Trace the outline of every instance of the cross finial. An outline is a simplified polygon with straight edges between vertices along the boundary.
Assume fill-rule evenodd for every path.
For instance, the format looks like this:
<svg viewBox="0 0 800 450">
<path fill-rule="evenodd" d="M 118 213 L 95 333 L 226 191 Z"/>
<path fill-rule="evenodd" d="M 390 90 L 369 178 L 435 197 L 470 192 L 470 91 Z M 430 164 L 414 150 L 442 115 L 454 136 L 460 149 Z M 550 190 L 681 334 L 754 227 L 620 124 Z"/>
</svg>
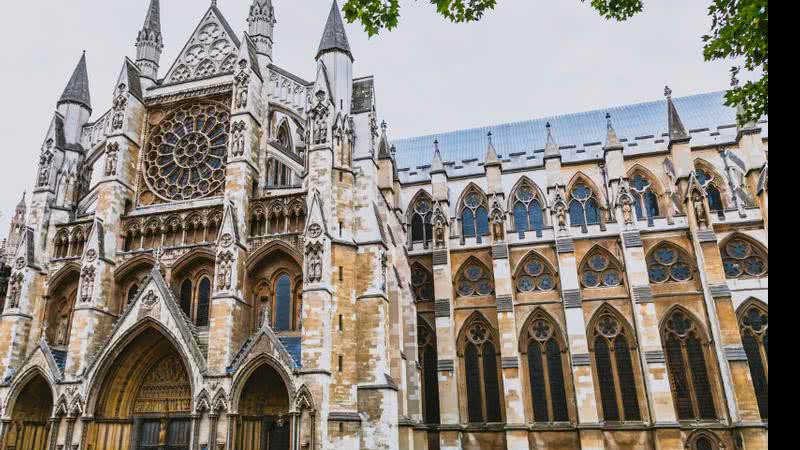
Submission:
<svg viewBox="0 0 800 450">
<path fill-rule="evenodd" d="M 381 128 L 385 131 L 386 130 L 388 126 L 385 120 L 383 120 L 381 124 Z"/>
<path fill-rule="evenodd" d="M 669 86 L 665 86 L 664 92 L 664 96 L 668 98 L 668 99 L 671 98 L 672 94 L 672 91 L 670 87 Z"/>
<path fill-rule="evenodd" d="M 548 122 L 546 122 L 546 128 L 549 130 L 551 128 L 551 124 L 548 120 Z"/>
<path fill-rule="evenodd" d="M 607 121 L 607 127 L 610 128 L 612 127 L 611 119 L 611 115 L 610 112 L 607 112 L 605 116 L 605 117 Z"/>
<path fill-rule="evenodd" d="M 493 134 L 490 130 L 487 134 L 487 137 L 490 144 L 492 142 L 492 138 Z"/>
</svg>

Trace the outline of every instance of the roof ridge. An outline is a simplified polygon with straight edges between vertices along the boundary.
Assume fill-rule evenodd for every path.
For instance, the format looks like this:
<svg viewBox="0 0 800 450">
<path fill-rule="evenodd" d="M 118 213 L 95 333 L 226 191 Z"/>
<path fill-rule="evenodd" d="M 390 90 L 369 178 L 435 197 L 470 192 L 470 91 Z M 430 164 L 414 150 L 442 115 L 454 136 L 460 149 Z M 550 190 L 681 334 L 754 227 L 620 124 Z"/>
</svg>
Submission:
<svg viewBox="0 0 800 450">
<path fill-rule="evenodd" d="M 539 121 L 543 120 L 554 121 L 566 117 L 594 113 L 602 113 L 603 121 L 607 111 L 622 108 L 656 104 L 663 102 L 666 106 L 666 100 L 651 100 L 632 103 L 622 104 L 618 104 L 602 108 L 598 108 L 555 115 L 535 117 L 531 118 L 485 125 L 461 129 L 453 129 L 442 132 L 411 136 L 393 139 L 393 142 L 398 142 L 416 139 L 431 138 L 440 138 L 454 133 L 471 132 L 482 132 L 488 129 L 506 126 L 513 126 L 535 121 Z M 688 95 L 674 98 L 675 102 L 696 97 L 718 94 L 726 91 L 723 90 L 716 90 L 707 92 Z"/>
</svg>

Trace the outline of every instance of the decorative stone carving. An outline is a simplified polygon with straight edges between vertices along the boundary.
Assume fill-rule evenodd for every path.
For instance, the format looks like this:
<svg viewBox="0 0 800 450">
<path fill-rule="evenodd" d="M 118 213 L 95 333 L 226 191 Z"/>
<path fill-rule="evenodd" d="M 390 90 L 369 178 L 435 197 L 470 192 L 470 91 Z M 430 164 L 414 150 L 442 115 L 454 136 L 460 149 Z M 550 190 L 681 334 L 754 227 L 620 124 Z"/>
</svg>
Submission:
<svg viewBox="0 0 800 450">
<path fill-rule="evenodd" d="M 446 237 L 446 228 L 448 224 L 447 217 L 440 203 L 436 202 L 434 206 L 432 222 L 434 233 L 434 248 L 439 249 L 444 249 L 446 246 L 447 235 Z"/>
<path fill-rule="evenodd" d="M 381 271 L 380 273 L 381 277 L 380 282 L 381 280 L 381 290 L 386 293 L 387 290 L 387 275 L 388 261 L 388 257 L 387 253 L 383 250 L 381 250 Z"/>
<path fill-rule="evenodd" d="M 18 257 L 15 262 L 15 267 L 17 270 L 21 270 L 25 267 L 26 261 L 24 257 Z"/>
<path fill-rule="evenodd" d="M 236 121 L 232 126 L 231 131 L 233 134 L 233 139 L 231 149 L 231 153 L 233 157 L 240 157 L 244 155 L 245 151 L 245 135 L 246 125 L 244 121 Z"/>
<path fill-rule="evenodd" d="M 91 302 L 94 287 L 94 283 L 96 274 L 96 269 L 92 264 L 83 268 L 81 272 L 80 289 L 80 296 L 81 302 L 86 303 Z"/>
<path fill-rule="evenodd" d="M 233 236 L 229 233 L 226 233 L 220 238 L 219 242 L 220 246 L 224 248 L 228 248 L 233 244 L 234 240 Z"/>
<path fill-rule="evenodd" d="M 322 261 L 323 245 L 319 242 L 312 242 L 307 245 L 306 250 L 306 265 L 307 281 L 313 283 L 322 281 L 322 274 L 323 268 Z"/>
<path fill-rule="evenodd" d="M 152 309 L 160 300 L 153 290 L 149 290 L 142 299 L 142 304 L 145 309 Z"/>
<path fill-rule="evenodd" d="M 231 289 L 232 285 L 232 279 L 234 259 L 233 253 L 229 251 L 226 251 L 218 255 L 217 264 L 217 291 L 227 291 Z"/>
<path fill-rule="evenodd" d="M 237 109 L 244 109 L 248 106 L 249 90 L 249 84 L 250 76 L 247 70 L 247 61 L 243 60 L 239 62 L 239 71 L 234 78 L 236 89 L 235 100 L 234 104 Z"/>
<path fill-rule="evenodd" d="M 111 127 L 112 131 L 118 131 L 122 129 L 124 124 L 125 115 L 127 106 L 127 99 L 124 94 L 118 96 L 114 99 L 112 107 L 113 113 L 111 123 Z M 119 87 L 120 91 L 124 92 L 126 86 L 122 83 Z"/>
<path fill-rule="evenodd" d="M 85 261 L 90 263 L 95 261 L 96 260 L 98 256 L 97 251 L 93 249 L 90 249 L 86 252 Z"/>
<path fill-rule="evenodd" d="M 112 143 L 107 146 L 106 151 L 105 176 L 116 176 L 117 170 L 117 166 L 119 147 L 119 143 Z"/>
<path fill-rule="evenodd" d="M 699 191 L 695 190 L 692 195 L 692 200 L 693 208 L 698 227 L 701 229 L 706 229 L 708 224 L 708 219 L 705 208 L 703 196 L 701 195 Z"/>
<path fill-rule="evenodd" d="M 322 235 L 322 229 L 320 225 L 316 223 L 314 223 L 310 225 L 308 229 L 309 237 L 316 239 L 317 238 Z"/>
<path fill-rule="evenodd" d="M 22 273 L 16 273 L 11 276 L 9 283 L 7 298 L 7 302 L 8 308 L 13 309 L 18 307 L 23 283 L 24 277 Z"/>
<path fill-rule="evenodd" d="M 327 95 L 324 90 L 320 90 L 315 93 L 316 103 L 309 113 L 309 116 L 311 120 L 311 129 L 313 144 L 324 144 L 328 142 L 328 134 L 330 110 L 327 103 Z"/>
<path fill-rule="evenodd" d="M 39 163 L 39 172 L 37 182 L 37 186 L 42 187 L 49 185 L 52 164 L 53 160 L 53 154 L 52 149 L 53 143 L 53 139 L 48 139 L 41 153 Z"/>
</svg>

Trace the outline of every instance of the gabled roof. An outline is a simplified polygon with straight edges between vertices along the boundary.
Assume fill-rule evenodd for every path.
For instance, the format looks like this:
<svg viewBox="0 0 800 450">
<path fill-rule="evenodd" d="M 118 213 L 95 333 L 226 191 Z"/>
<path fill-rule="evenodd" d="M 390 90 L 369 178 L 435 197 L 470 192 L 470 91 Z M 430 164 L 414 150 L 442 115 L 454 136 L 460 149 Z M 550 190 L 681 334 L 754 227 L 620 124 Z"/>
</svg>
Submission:
<svg viewBox="0 0 800 450">
<path fill-rule="evenodd" d="M 167 83 L 176 83 L 232 72 L 240 49 L 242 44 L 221 12 L 213 2 L 202 18 L 191 36 L 169 70 L 164 80 Z"/>
<path fill-rule="evenodd" d="M 331 10 L 322 36 L 317 55 L 317 59 L 324 53 L 332 51 L 340 51 L 348 55 L 352 61 L 353 59 L 343 22 L 337 1 L 333 0 Z"/>
<path fill-rule="evenodd" d="M 69 102 L 79 104 L 84 106 L 91 111 L 91 105 L 86 57 L 84 52 L 79 61 L 70 79 L 59 100 L 58 104 Z"/>
<path fill-rule="evenodd" d="M 421 181 L 428 178 L 427 170 L 433 160 L 432 143 L 438 139 L 441 154 L 450 175 L 480 174 L 484 171 L 479 165 L 484 159 L 486 152 L 486 133 L 493 131 L 493 143 L 504 164 L 527 166 L 542 164 L 547 136 L 546 122 L 550 124 L 564 162 L 595 160 L 602 157 L 608 134 L 607 112 L 614 118 L 614 129 L 626 155 L 666 150 L 669 140 L 668 101 L 663 100 L 611 107 L 585 112 L 546 117 L 518 122 L 395 140 L 397 162 L 402 183 Z M 724 90 L 672 99 L 675 112 L 679 114 L 693 145 L 712 145 L 734 140 L 736 136 L 736 109 L 724 105 Z M 761 122 L 762 136 L 768 137 L 768 124 Z"/>
</svg>

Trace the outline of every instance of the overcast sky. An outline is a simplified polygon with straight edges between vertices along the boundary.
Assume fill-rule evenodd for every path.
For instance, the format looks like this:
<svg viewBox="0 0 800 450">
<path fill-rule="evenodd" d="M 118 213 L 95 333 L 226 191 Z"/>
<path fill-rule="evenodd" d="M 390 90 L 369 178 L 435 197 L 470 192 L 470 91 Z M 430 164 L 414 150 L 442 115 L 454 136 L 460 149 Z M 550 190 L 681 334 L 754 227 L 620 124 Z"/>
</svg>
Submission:
<svg viewBox="0 0 800 450">
<path fill-rule="evenodd" d="M 627 23 L 608 22 L 580 0 L 500 0 L 498 8 L 477 24 L 452 25 L 438 16 L 427 0 L 403 0 L 400 28 L 369 39 L 357 23 L 346 26 L 355 61 L 354 76 L 375 75 L 379 116 L 388 122 L 391 138 L 407 137 L 662 98 L 664 84 L 669 84 L 677 96 L 727 88 L 729 64 L 703 62 L 701 37 L 711 25 L 706 10 L 710 1 L 686 0 L 645 0 L 646 11 Z M 3 138 L 0 201 L 0 236 L 6 236 L 7 222 L 23 191 L 32 189 L 38 153 L 56 103 L 83 49 L 87 54 L 94 118 L 110 108 L 111 94 L 124 57 L 135 57 L 134 40 L 142 25 L 148 0 L 52 0 L 48 1 L 17 1 L 5 7 L 5 45 L 0 81 L 5 105 L 0 110 L 0 134 Z M 314 58 L 330 5 L 329 0 L 273 0 L 278 21 L 275 32 L 274 63 L 310 81 L 314 76 Z M 161 62 L 161 77 L 165 73 L 210 3 L 205 0 L 161 0 L 161 15 L 165 47 Z M 238 34 L 245 30 L 250 0 L 218 0 L 218 5 Z"/>
</svg>

